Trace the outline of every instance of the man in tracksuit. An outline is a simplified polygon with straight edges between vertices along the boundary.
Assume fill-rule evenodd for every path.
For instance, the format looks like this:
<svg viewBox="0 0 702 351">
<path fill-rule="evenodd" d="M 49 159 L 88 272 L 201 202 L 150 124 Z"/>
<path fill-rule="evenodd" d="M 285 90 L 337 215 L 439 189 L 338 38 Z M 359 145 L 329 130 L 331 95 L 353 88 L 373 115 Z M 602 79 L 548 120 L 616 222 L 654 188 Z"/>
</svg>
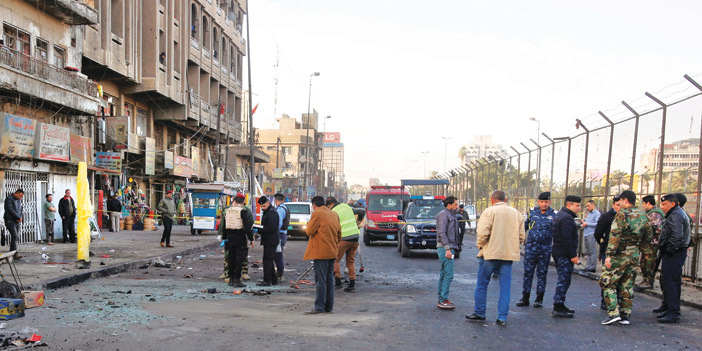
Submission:
<svg viewBox="0 0 702 351">
<path fill-rule="evenodd" d="M 441 265 L 438 287 L 438 300 L 437 307 L 443 309 L 455 309 L 455 305 L 448 299 L 449 291 L 454 275 L 454 256 L 459 248 L 458 238 L 459 234 L 458 223 L 454 213 L 458 206 L 458 202 L 456 197 L 450 196 L 443 200 L 444 209 L 436 216 L 437 252 Z"/>
<path fill-rule="evenodd" d="M 552 242 L 552 224 L 556 213 L 550 206 L 550 192 L 543 192 L 538 197 L 538 205 L 531 210 L 528 218 L 525 222 L 525 230 L 528 230 L 528 235 L 525 246 L 524 265 L 523 292 L 523 297 L 517 304 L 518 307 L 529 306 L 529 302 L 532 283 L 534 272 L 536 269 L 538 278 L 537 285 L 537 296 L 533 307 L 538 308 L 542 307 L 546 284 L 549 263 L 551 258 Z"/>
<path fill-rule="evenodd" d="M 274 195 L 275 206 L 279 217 L 280 228 L 279 237 L 281 251 L 275 253 L 275 264 L 277 268 L 277 277 L 279 281 L 284 280 L 284 258 L 283 254 L 287 240 L 287 232 L 290 221 L 290 210 L 284 205 L 285 197 L 283 194 L 278 193 Z"/>
<path fill-rule="evenodd" d="M 24 195 L 24 192 L 22 188 L 16 190 L 13 194 L 9 194 L 4 201 L 4 215 L 3 217 L 5 226 L 10 234 L 10 251 L 16 251 L 20 225 L 23 219 L 22 199 Z M 16 252 L 13 258 L 18 259 L 23 257 Z"/>
<path fill-rule="evenodd" d="M 248 254 L 247 238 L 253 249 L 254 241 L 252 230 L 253 224 L 253 218 L 248 209 L 244 207 L 245 196 L 238 194 L 234 199 L 234 203 L 230 206 L 224 208 L 222 212 L 223 213 L 219 229 L 219 233 L 223 240 L 227 241 L 228 261 L 228 267 L 229 285 L 235 287 L 245 287 L 246 285 L 241 282 L 242 267 L 244 259 Z M 232 213 L 229 217 L 234 219 L 231 224 L 226 220 L 230 212 Z"/>
<path fill-rule="evenodd" d="M 565 200 L 565 206 L 557 213 L 552 226 L 553 243 L 552 254 L 557 268 L 558 278 L 557 284 L 553 300 L 554 305 L 553 314 L 554 317 L 573 318 L 574 310 L 569 309 L 565 304 L 566 295 L 571 282 L 571 278 L 574 265 L 579 263 L 579 259 L 577 255 L 578 235 L 575 219 L 581 207 L 581 198 L 576 196 L 568 195 Z"/>
<path fill-rule="evenodd" d="M 335 197 L 327 197 L 325 205 L 338 215 L 341 228 L 341 240 L 339 241 L 338 250 L 334 266 L 335 288 L 343 288 L 341 277 L 340 261 L 345 255 L 346 267 L 348 268 L 349 280 L 349 285 L 343 290 L 346 292 L 354 292 L 356 279 L 355 260 L 355 256 L 359 246 L 360 231 L 357 224 L 353 209 L 347 204 L 339 204 Z"/>
<path fill-rule="evenodd" d="M 266 286 L 277 285 L 278 279 L 274 269 L 274 262 L 276 250 L 279 243 L 280 222 L 278 214 L 271 202 L 264 196 L 259 198 L 258 203 L 261 207 L 262 211 L 262 217 L 261 222 L 262 228 L 257 231 L 261 236 L 261 245 L 263 245 L 263 280 L 255 285 L 259 286 Z"/>
</svg>

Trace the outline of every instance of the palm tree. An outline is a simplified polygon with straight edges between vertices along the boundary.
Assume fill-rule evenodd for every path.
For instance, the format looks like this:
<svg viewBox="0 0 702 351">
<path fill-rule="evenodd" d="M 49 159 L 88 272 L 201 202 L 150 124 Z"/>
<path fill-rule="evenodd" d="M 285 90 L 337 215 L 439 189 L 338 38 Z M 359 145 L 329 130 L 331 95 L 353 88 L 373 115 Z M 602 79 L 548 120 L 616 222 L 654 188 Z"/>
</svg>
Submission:
<svg viewBox="0 0 702 351">
<path fill-rule="evenodd" d="M 467 154 L 467 150 L 466 146 L 463 146 L 459 149 L 458 156 L 461 162 L 462 165 L 463 163 L 464 165 Z"/>
</svg>

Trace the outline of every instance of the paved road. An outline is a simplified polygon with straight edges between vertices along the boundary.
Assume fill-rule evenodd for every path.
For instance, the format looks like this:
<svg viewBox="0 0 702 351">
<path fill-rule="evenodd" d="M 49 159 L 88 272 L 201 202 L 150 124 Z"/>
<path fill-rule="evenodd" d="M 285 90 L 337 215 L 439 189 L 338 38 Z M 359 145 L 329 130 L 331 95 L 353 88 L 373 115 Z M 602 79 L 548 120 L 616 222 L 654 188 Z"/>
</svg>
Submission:
<svg viewBox="0 0 702 351">
<path fill-rule="evenodd" d="M 514 264 L 511 310 L 506 328 L 495 325 L 497 293 L 496 280 L 491 283 L 488 301 L 488 321 L 484 323 L 469 322 L 462 316 L 472 311 L 477 265 L 475 249 L 464 251 L 463 257 L 456 261 L 456 274 L 450 298 L 459 307 L 453 312 L 435 308 L 438 261 L 434 252 L 418 252 L 411 258 L 401 258 L 393 245 L 362 247 L 366 271 L 360 276 L 357 293 L 338 292 L 334 315 L 305 316 L 301 313 L 312 308 L 313 287 L 293 291 L 284 286 L 271 289 L 271 295 L 257 296 L 247 293 L 237 295 L 216 277 L 221 273 L 221 251 L 204 253 L 180 258 L 171 269 L 151 266 L 115 276 L 93 280 L 77 286 L 48 292 L 47 306 L 28 310 L 26 318 L 10 321 L 7 329 L 16 330 L 26 326 L 37 328 L 51 348 L 57 350 L 227 350 L 237 347 L 277 350 L 387 350 L 542 349 L 592 349 L 635 348 L 648 350 L 701 348 L 702 316 L 700 311 L 684 308 L 684 322 L 678 325 L 659 325 L 650 311 L 660 302 L 643 295 L 636 296 L 631 326 L 606 326 L 598 324 L 605 314 L 599 310 L 599 289 L 596 282 L 575 275 L 566 303 L 578 312 L 573 320 L 552 319 L 550 306 L 556 271 L 550 270 L 544 309 L 514 307 L 520 292 L 522 264 Z M 287 246 L 289 277 L 307 267 L 308 263 L 300 261 L 307 242 L 293 239 Z M 257 248 L 251 252 L 252 260 L 260 260 L 261 250 Z M 252 278 L 259 279 L 263 272 L 252 267 Z M 202 293 L 209 288 L 217 288 L 218 294 Z M 466 237 L 466 246 L 472 246 L 474 238 Z"/>
</svg>

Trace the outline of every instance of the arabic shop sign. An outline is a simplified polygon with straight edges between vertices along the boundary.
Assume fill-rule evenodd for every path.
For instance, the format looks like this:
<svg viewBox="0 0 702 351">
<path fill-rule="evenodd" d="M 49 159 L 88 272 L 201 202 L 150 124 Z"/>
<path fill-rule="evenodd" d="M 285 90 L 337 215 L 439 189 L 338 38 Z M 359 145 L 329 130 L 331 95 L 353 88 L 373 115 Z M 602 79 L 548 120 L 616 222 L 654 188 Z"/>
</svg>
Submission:
<svg viewBox="0 0 702 351">
<path fill-rule="evenodd" d="M 35 136 L 36 121 L 31 119 L 12 115 L 4 112 L 4 122 L 0 145 L 0 153 L 10 156 L 32 158 L 34 154 Z"/>
<path fill-rule="evenodd" d="M 155 152 L 155 139 L 147 137 L 145 139 L 145 175 L 155 175 L 155 163 L 156 159 Z"/>
<path fill-rule="evenodd" d="M 81 162 L 86 162 L 88 165 L 92 164 L 92 150 L 93 150 L 91 138 L 84 137 L 74 134 L 70 134 L 70 157 L 71 161 L 76 163 Z"/>
<path fill-rule="evenodd" d="M 70 130 L 71 129 L 45 123 L 39 123 L 36 131 L 35 144 L 37 148 L 35 155 L 38 159 L 68 162 L 70 159 Z"/>
<path fill-rule="evenodd" d="M 96 152 L 96 165 L 97 167 L 114 171 L 121 171 L 121 166 L 122 162 L 121 157 L 121 152 Z"/>
</svg>

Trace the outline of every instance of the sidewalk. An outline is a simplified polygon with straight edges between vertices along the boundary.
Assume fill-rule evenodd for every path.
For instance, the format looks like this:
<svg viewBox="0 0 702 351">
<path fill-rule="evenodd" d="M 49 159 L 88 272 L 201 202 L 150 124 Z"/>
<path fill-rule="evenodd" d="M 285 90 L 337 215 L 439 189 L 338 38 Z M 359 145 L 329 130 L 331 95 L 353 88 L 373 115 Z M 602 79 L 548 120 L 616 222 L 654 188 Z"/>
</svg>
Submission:
<svg viewBox="0 0 702 351">
<path fill-rule="evenodd" d="M 173 226 L 171 241 L 173 248 L 163 248 L 159 245 L 163 227 L 156 231 L 121 231 L 117 233 L 107 231 L 102 233 L 104 240 L 94 240 L 90 245 L 90 252 L 94 254 L 90 257 L 91 265 L 90 269 L 76 269 L 75 265 L 77 253 L 75 244 L 64 244 L 60 241 L 54 245 L 48 245 L 41 243 L 23 244 L 19 245 L 18 253 L 24 257 L 14 261 L 25 289 L 26 290 L 36 290 L 55 289 L 76 284 L 91 278 L 106 276 L 136 268 L 158 258 L 168 261 L 179 255 L 184 255 L 207 250 L 215 250 L 219 245 L 214 231 L 204 233 L 200 236 L 191 236 L 189 226 Z M 14 283 L 9 267 L 2 265 L 0 271 L 5 279 Z M 42 258 L 42 254 L 48 254 L 48 259 Z M 3 251 L 8 250 L 7 245 Z"/>
</svg>

